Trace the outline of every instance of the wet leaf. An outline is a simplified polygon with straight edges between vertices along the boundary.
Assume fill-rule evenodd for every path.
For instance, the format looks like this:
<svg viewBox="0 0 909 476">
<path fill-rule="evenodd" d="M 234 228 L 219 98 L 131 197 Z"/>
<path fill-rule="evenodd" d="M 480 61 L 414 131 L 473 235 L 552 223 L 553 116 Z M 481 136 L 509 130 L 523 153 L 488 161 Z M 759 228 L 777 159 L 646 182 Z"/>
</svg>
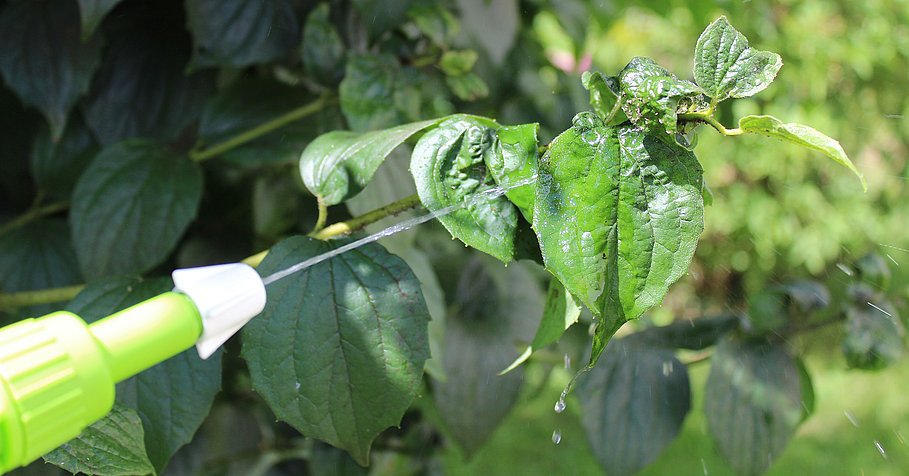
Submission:
<svg viewBox="0 0 909 476">
<path fill-rule="evenodd" d="M 536 179 L 539 153 L 538 148 L 538 138 L 539 124 L 534 123 L 515 126 L 503 126 L 497 130 L 499 153 L 487 155 L 488 160 L 486 164 L 496 183 L 503 187 L 507 187 L 506 196 L 521 212 L 528 221 L 532 221 L 536 185 L 532 182 Z M 528 183 L 519 187 L 511 188 L 514 184 L 527 181 Z"/>
<path fill-rule="evenodd" d="M 542 320 L 531 343 L 519 357 L 500 373 L 504 374 L 511 371 L 523 363 L 536 351 L 556 342 L 568 328 L 578 321 L 581 311 L 580 307 L 557 279 L 550 279 Z"/>
<path fill-rule="evenodd" d="M 134 139 L 107 146 L 95 157 L 78 182 L 73 194 L 70 223 L 74 246 L 84 273 L 88 278 L 127 273 L 142 273 L 161 263 L 174 248 L 188 225 L 195 217 L 202 192 L 202 173 L 197 164 L 171 152 L 161 145 L 146 140 Z"/>
<path fill-rule="evenodd" d="M 822 153 L 836 162 L 852 171 L 861 181 L 864 190 L 867 191 L 867 184 L 863 176 L 852 163 L 838 141 L 808 126 L 794 123 L 783 123 L 778 119 L 772 116 L 752 116 L 742 117 L 739 122 L 740 129 L 745 132 L 759 134 L 802 146 Z"/>
<path fill-rule="evenodd" d="M 694 76 L 697 83 L 716 103 L 729 97 L 738 98 L 751 96 L 763 90 L 771 84 L 782 65 L 781 57 L 775 53 L 751 48 L 746 37 L 733 28 L 725 17 L 720 17 L 708 26 L 698 39 L 695 51 Z"/>
<path fill-rule="evenodd" d="M 519 368 L 504 375 L 497 375 L 514 357 L 514 344 L 530 340 L 536 321 L 528 316 L 538 316 L 542 305 L 539 286 L 532 275 L 518 263 L 505 268 L 491 260 L 474 257 L 461 269 L 455 288 L 449 294 L 454 300 L 447 316 L 443 365 L 447 381 L 433 383 L 433 398 L 439 410 L 448 434 L 467 455 L 472 454 L 483 445 L 517 401 L 523 377 L 523 369 Z"/>
<path fill-rule="evenodd" d="M 581 75 L 583 87 L 589 91 L 589 101 L 595 113 L 603 120 L 606 125 L 617 125 L 628 120 L 621 108 L 621 103 L 620 99 L 621 91 L 619 85 L 618 78 L 605 76 L 604 74 L 594 71 L 586 71 Z"/>
<path fill-rule="evenodd" d="M 0 57 L 0 71 L 6 84 L 25 102 L 40 110 L 49 123 L 52 138 L 57 139 L 63 134 L 70 111 L 79 99 L 87 92 L 93 75 L 99 64 L 102 42 L 100 36 L 95 36 L 83 42 L 80 31 L 78 5 L 73 1 L 32 0 L 5 4 L 0 13 L 0 43 L 3 47 Z"/>
<path fill-rule="evenodd" d="M 330 21 L 330 4 L 322 3 L 310 12 L 304 27 L 301 54 L 304 67 L 308 74 L 323 85 L 333 87 L 342 79 L 344 72 L 345 46 L 339 34 Z"/>
<path fill-rule="evenodd" d="M 142 422 L 134 410 L 116 404 L 108 415 L 88 427 L 76 438 L 44 456 L 44 460 L 73 473 L 83 473 L 102 476 L 128 476 L 154 474 L 155 470 L 148 458 L 144 447 Z"/>
<path fill-rule="evenodd" d="M 702 172 L 697 160 L 691 152 L 630 126 L 606 127 L 594 113 L 582 113 L 575 117 L 574 126 L 557 137 L 541 160 L 534 214 L 534 223 L 546 267 L 584 304 L 598 317 L 591 362 L 595 362 L 613 333 L 626 321 L 637 317 L 662 300 L 670 285 L 686 273 L 703 226 Z"/>
<path fill-rule="evenodd" d="M 387 53 L 378 55 L 352 55 L 348 60 L 344 79 L 340 83 L 338 92 L 342 111 L 353 131 L 368 131 L 397 125 L 399 114 L 395 106 L 395 91 L 399 65 L 397 59 Z"/>
<path fill-rule="evenodd" d="M 269 298 L 265 310 L 243 329 L 243 355 L 249 366 L 253 385 L 280 419 L 286 421 L 306 435 L 346 450 L 362 465 L 368 465 L 370 446 L 374 438 L 387 427 L 397 425 L 416 394 L 429 352 L 427 334 L 429 316 L 416 278 L 403 261 L 389 254 L 379 244 L 370 244 L 321 263 L 276 282 L 268 288 Z M 273 246 L 258 270 L 266 275 L 332 249 L 345 241 L 326 242 L 295 236 Z"/>
<path fill-rule="evenodd" d="M 874 297 L 874 301 L 858 302 L 851 305 L 846 311 L 846 334 L 842 346 L 849 367 L 870 370 L 875 370 L 884 368 L 900 360 L 905 352 L 905 346 L 903 340 L 905 333 L 904 327 L 892 305 L 884 299 Z"/>
<path fill-rule="evenodd" d="M 170 459 L 179 448 L 189 443 L 207 416 L 221 384 L 221 352 L 217 353 L 203 361 L 193 347 L 118 384 L 116 395 L 117 402 L 136 411 L 143 423 L 145 447 L 149 459 L 158 473 L 162 472 Z M 147 279 L 131 277 L 100 279 L 87 286 L 66 308 L 90 323 L 173 289 L 173 283 L 169 278 Z M 97 448 L 94 453 L 83 453 L 85 463 L 104 458 L 104 448 Z"/>
<path fill-rule="evenodd" d="M 514 243 L 517 226 L 517 210 L 505 197 L 485 198 L 479 194 L 494 183 L 487 173 L 485 164 L 494 161 L 490 156 L 497 153 L 497 124 L 488 119 L 472 116 L 458 115 L 447 119 L 428 132 L 417 142 L 412 156 L 411 167 L 420 200 L 425 207 L 434 212 L 460 205 L 467 201 L 465 205 L 437 218 L 449 232 L 467 245 L 491 255 L 507 263 L 514 258 Z"/>
<path fill-rule="evenodd" d="M 626 337 L 610 343 L 597 366 L 582 377 L 576 392 L 581 401 L 583 415 L 582 422 L 594 454 L 609 475 L 618 476 L 634 474 L 655 460 L 676 437 L 691 406 L 690 385 L 687 369 L 669 349 L 644 345 Z"/>
<path fill-rule="evenodd" d="M 718 345 L 711 360 L 711 368 L 706 387 L 705 408 L 709 430 L 719 453 L 736 473 L 745 476 L 762 474 L 779 458 L 803 417 L 802 390 L 803 384 L 798 366 L 782 344 L 741 341 L 727 338 Z"/>
<path fill-rule="evenodd" d="M 649 58 L 634 57 L 617 76 L 621 93 L 621 107 L 626 117 L 634 124 L 659 135 L 664 132 L 672 137 L 681 131 L 677 123 L 677 114 L 680 109 L 699 109 L 702 90 L 695 84 L 678 78 Z"/>
<path fill-rule="evenodd" d="M 299 23 L 290 0 L 239 0 L 226 3 L 219 0 L 187 0 L 185 4 L 188 28 L 192 33 L 195 45 L 195 50 L 191 63 L 196 68 L 223 65 L 239 67 L 268 62 L 278 59 L 299 43 L 300 39 Z"/>
<path fill-rule="evenodd" d="M 340 203 L 354 196 L 364 188 L 380 165 L 391 152 L 413 135 L 438 123 L 442 119 L 436 119 L 406 124 L 383 130 L 361 133 L 346 131 L 335 131 L 324 134 L 312 141 L 303 152 L 300 161 L 300 172 L 305 186 L 327 206 Z"/>
</svg>

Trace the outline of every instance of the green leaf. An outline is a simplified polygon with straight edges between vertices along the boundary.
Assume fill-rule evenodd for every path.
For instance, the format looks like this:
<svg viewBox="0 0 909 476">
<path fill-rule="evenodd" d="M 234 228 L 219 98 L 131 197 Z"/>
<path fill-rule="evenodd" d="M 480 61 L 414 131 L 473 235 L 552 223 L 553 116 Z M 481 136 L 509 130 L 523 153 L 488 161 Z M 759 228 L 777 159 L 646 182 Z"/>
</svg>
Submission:
<svg viewBox="0 0 909 476">
<path fill-rule="evenodd" d="M 861 181 L 863 190 L 867 191 L 867 183 L 862 175 L 855 167 L 838 141 L 808 126 L 795 123 L 783 123 L 777 118 L 767 115 L 751 115 L 740 118 L 739 127 L 743 132 L 759 134 L 802 146 L 822 153 L 836 162 L 852 171 Z"/>
<path fill-rule="evenodd" d="M 61 138 L 55 141 L 51 137 L 49 129 L 43 126 L 35 136 L 30 157 L 30 168 L 36 183 L 41 190 L 54 197 L 65 199 L 69 199 L 77 180 L 90 161 L 98 151 L 98 147 L 91 133 L 78 115 L 67 126 Z"/>
<path fill-rule="evenodd" d="M 221 379 L 221 352 L 217 353 L 206 360 L 202 360 L 194 349 L 189 349 L 125 381 L 118 384 L 116 398 L 118 403 L 134 409 L 142 419 L 145 444 L 149 458 L 158 473 L 162 472 L 175 452 L 190 441 L 210 411 L 214 398 L 220 389 Z M 173 289 L 173 282 L 168 278 L 148 280 L 131 277 L 101 279 L 87 286 L 66 308 L 90 323 Z M 100 453 L 83 455 L 90 461 L 102 457 Z"/>
<path fill-rule="evenodd" d="M 451 76 L 458 76 L 466 74 L 471 71 L 478 58 L 477 52 L 473 50 L 450 50 L 443 53 L 439 61 L 439 66 L 442 70 L 444 74 Z"/>
<path fill-rule="evenodd" d="M 901 359 L 905 353 L 903 338 L 905 334 L 904 326 L 894 308 L 888 301 L 879 297 L 875 297 L 856 302 L 847 308 L 845 328 L 846 334 L 842 344 L 847 363 L 850 367 L 868 370 L 878 370 L 893 364 Z"/>
<path fill-rule="evenodd" d="M 3 51 L 0 55 L 0 71 L 6 83 L 26 103 L 35 107 L 41 111 L 49 123 L 52 138 L 57 139 L 62 135 L 70 110 L 88 89 L 94 72 L 99 64 L 102 41 L 98 35 L 84 42 L 80 36 L 79 13 L 77 3 L 72 1 L 34 0 L 5 4 L 0 13 L 0 42 L 3 46 Z"/>
<path fill-rule="evenodd" d="M 173 249 L 196 214 L 202 191 L 202 175 L 199 166 L 153 142 L 137 139 L 122 142 L 106 147 L 95 157 L 78 182 L 73 194 L 70 222 L 74 245 L 82 269 L 87 277 L 94 278 L 105 275 L 144 272 L 161 263 Z"/>
<path fill-rule="evenodd" d="M 397 59 L 387 53 L 377 55 L 353 55 L 348 60 L 345 75 L 339 86 L 339 95 L 341 108 L 352 130 L 357 131 L 366 131 L 389 127 L 397 124 L 399 115 L 395 105 L 395 89 L 399 66 Z"/>
<path fill-rule="evenodd" d="M 240 0 L 227 3 L 217 0 L 187 0 L 185 4 L 187 25 L 193 36 L 195 47 L 191 65 L 196 68 L 221 65 L 239 67 L 269 62 L 280 58 L 300 42 L 300 26 L 290 0 Z"/>
<path fill-rule="evenodd" d="M 799 372 L 801 387 L 801 396 L 803 413 L 801 423 L 808 419 L 814 412 L 816 407 L 816 400 L 814 388 L 811 377 L 803 360 L 799 358 L 795 359 Z"/>
<path fill-rule="evenodd" d="M 431 40 L 436 46 L 443 47 L 448 47 L 460 30 L 460 25 L 456 17 L 441 4 L 437 3 L 418 4 L 410 8 L 407 12 L 408 18 L 419 28 L 420 32 Z"/>
<path fill-rule="evenodd" d="M 44 460 L 73 473 L 83 473 L 102 476 L 128 476 L 154 474 L 155 470 L 148 458 L 143 442 L 143 432 L 142 423 L 134 410 L 115 404 L 110 413 L 100 420 L 87 427 L 79 436 L 44 456 Z"/>
<path fill-rule="evenodd" d="M 245 327 L 243 333 L 243 355 L 248 363 L 254 389 L 262 395 L 277 417 L 289 423 L 304 434 L 346 450 L 362 465 L 368 464 L 371 441 L 385 428 L 398 424 L 417 392 L 428 354 L 427 327 L 429 316 L 415 276 L 401 260 L 386 252 L 379 244 L 369 244 L 299 272 L 274 283 L 268 289 L 269 298 L 265 311 Z M 333 249 L 346 241 L 324 242 L 303 237 L 292 237 L 273 246 L 258 270 L 265 275 Z"/>
<path fill-rule="evenodd" d="M 486 97 L 490 94 L 488 87 L 481 77 L 472 72 L 459 76 L 446 76 L 445 80 L 452 93 L 460 99 L 466 101 L 472 101 Z"/>
<path fill-rule="evenodd" d="M 497 153 L 496 123 L 488 119 L 474 116 L 458 115 L 445 120 L 424 135 L 415 146 L 411 162 L 411 169 L 421 203 L 430 210 L 435 212 L 459 205 L 464 205 L 438 217 L 443 226 L 456 238 L 468 245 L 493 256 L 507 263 L 514 258 L 514 241 L 517 228 L 517 214 L 515 208 L 505 197 L 487 198 L 478 196 L 493 180 L 488 176 L 484 162 L 489 163 L 494 160 L 490 156 Z"/>
<path fill-rule="evenodd" d="M 88 125 L 104 146 L 124 139 L 139 137 L 169 141 L 177 139 L 183 130 L 197 120 L 208 97 L 214 88 L 214 73 L 187 74 L 185 70 L 191 47 L 189 38 L 185 35 L 175 35 L 168 29 L 161 26 L 168 18 L 165 13 L 143 7 L 111 19 L 109 31 L 110 43 L 106 48 L 102 64 L 93 83 L 91 91 L 85 103 L 85 117 Z"/>
<path fill-rule="evenodd" d="M 691 406 L 690 385 L 687 369 L 675 356 L 672 350 L 640 344 L 631 337 L 610 342 L 598 365 L 580 379 L 577 391 L 583 414 L 582 423 L 594 454 L 609 475 L 631 475 L 653 462 L 676 437 Z"/>
<path fill-rule="evenodd" d="M 557 279 L 550 279 L 542 320 L 531 343 L 519 357 L 500 373 L 503 374 L 511 371 L 526 361 L 534 352 L 558 341 L 564 332 L 576 322 L 580 316 L 581 309 L 572 296 Z"/>
<path fill-rule="evenodd" d="M 367 469 L 359 465 L 347 454 L 343 451 L 326 444 L 317 441 L 313 446 L 310 458 L 308 460 L 309 475 L 314 476 L 366 476 L 369 472 Z"/>
<path fill-rule="evenodd" d="M 66 225 L 62 220 L 38 220 L 0 236 L 0 292 L 11 292 L 38 290 L 80 283 L 82 278 Z M 52 303 L 38 306 L 33 306 L 23 311 L 31 317 L 38 316 L 57 309 Z"/>
<path fill-rule="evenodd" d="M 330 4 L 322 3 L 310 12 L 304 27 L 301 51 L 301 57 L 305 69 L 309 76 L 324 85 L 333 87 L 342 79 L 344 72 L 345 46 L 340 36 L 330 21 Z"/>
<path fill-rule="evenodd" d="M 123 0 L 78 0 L 79 10 L 81 22 L 81 35 L 83 40 L 90 38 L 109 11 Z"/>
<path fill-rule="evenodd" d="M 649 308 L 661 302 L 670 285 L 686 273 L 703 226 L 702 169 L 693 153 L 632 126 L 606 127 L 594 113 L 582 113 L 575 117 L 574 126 L 557 137 L 541 160 L 534 213 L 534 223 L 546 267 L 598 318 L 590 364 L 595 363 L 610 337 L 624 322 L 638 317 Z"/>
<path fill-rule="evenodd" d="M 414 134 L 438 123 L 442 118 L 406 124 L 383 130 L 361 133 L 346 131 L 335 131 L 324 134 L 312 141 L 303 152 L 300 161 L 300 172 L 305 186 L 326 205 L 333 205 L 344 201 L 354 196 L 364 188 L 380 165 L 391 152 Z"/>
<path fill-rule="evenodd" d="M 538 147 L 538 138 L 539 124 L 533 123 L 515 126 L 503 126 L 496 131 L 498 140 L 498 153 L 488 155 L 486 164 L 497 184 L 507 188 L 506 195 L 511 202 L 517 207 L 528 221 L 532 221 L 535 192 L 535 186 L 533 182 L 537 174 L 537 164 L 539 156 Z M 512 188 L 513 184 L 526 182 L 527 184 Z"/>
<path fill-rule="evenodd" d="M 698 39 L 695 51 L 694 74 L 697 84 L 713 99 L 714 104 L 729 97 L 738 98 L 751 96 L 763 90 L 771 84 L 782 65 L 781 57 L 776 53 L 752 49 L 744 35 L 733 28 L 725 17 L 720 17 L 708 26 Z"/>
<path fill-rule="evenodd" d="M 706 385 L 705 408 L 709 430 L 720 455 L 740 475 L 758 475 L 764 473 L 782 453 L 803 417 L 801 373 L 795 361 L 786 350 L 783 344 L 740 341 L 727 338 L 718 345 L 711 360 L 710 374 Z"/>
<path fill-rule="evenodd" d="M 446 382 L 433 382 L 433 396 L 448 434 L 467 455 L 471 455 L 483 445 L 517 401 L 523 378 L 523 369 L 517 369 L 505 375 L 497 375 L 514 357 L 514 344 L 530 340 L 536 320 L 527 317 L 539 315 L 542 304 L 540 297 L 542 293 L 535 279 L 524 267 L 516 263 L 505 268 L 493 261 L 475 255 L 461 270 L 454 290 L 449 294 L 453 301 L 446 323 L 443 365 L 447 378 Z"/>
<path fill-rule="evenodd" d="M 633 124 L 659 134 L 664 132 L 672 136 L 686 131 L 678 129 L 677 116 L 679 110 L 702 109 L 708 107 L 701 100 L 702 91 L 696 84 L 678 78 L 649 58 L 634 57 L 619 74 L 618 79 L 621 95 L 621 106 L 624 114 Z"/>
<path fill-rule="evenodd" d="M 589 101 L 595 113 L 603 120 L 606 125 L 617 125 L 628 120 L 621 108 L 622 104 L 620 100 L 621 91 L 617 77 L 608 77 L 601 73 L 596 71 L 585 71 L 581 76 L 583 87 L 589 91 Z"/>
<path fill-rule="evenodd" d="M 859 280 L 880 291 L 885 291 L 889 288 L 891 280 L 891 271 L 886 261 L 879 254 L 873 253 L 869 253 L 860 258 L 855 264 L 856 269 Z"/>
</svg>

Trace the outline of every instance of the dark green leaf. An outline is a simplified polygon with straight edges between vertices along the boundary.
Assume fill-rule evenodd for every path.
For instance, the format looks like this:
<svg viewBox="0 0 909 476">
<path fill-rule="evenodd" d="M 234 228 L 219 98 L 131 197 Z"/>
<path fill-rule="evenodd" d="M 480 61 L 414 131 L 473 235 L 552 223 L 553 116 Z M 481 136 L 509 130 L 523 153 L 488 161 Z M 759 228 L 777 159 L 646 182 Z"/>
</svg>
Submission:
<svg viewBox="0 0 909 476">
<path fill-rule="evenodd" d="M 478 58 L 476 51 L 467 49 L 469 50 L 451 50 L 444 52 L 439 61 L 439 66 L 446 75 L 453 76 L 458 76 L 466 74 L 471 71 Z"/>
<path fill-rule="evenodd" d="M 141 8 L 116 18 L 110 29 L 112 39 L 105 51 L 104 59 L 85 105 L 86 122 L 102 144 L 107 145 L 132 137 L 141 137 L 169 141 L 176 139 L 187 126 L 196 121 L 208 96 L 214 88 L 214 75 L 209 73 L 186 74 L 185 70 L 191 46 L 189 37 L 181 30 L 174 31 L 167 21 L 170 17 L 152 8 Z"/>
<path fill-rule="evenodd" d="M 128 476 L 154 474 L 155 470 L 148 458 L 144 447 L 142 422 L 134 410 L 115 404 L 110 413 L 106 416 L 88 427 L 76 438 L 44 456 L 45 461 L 74 473 L 83 473 L 102 476 Z"/>
<path fill-rule="evenodd" d="M 505 268 L 497 263 L 475 257 L 463 268 L 452 296 L 454 302 L 447 316 L 443 365 L 447 381 L 433 383 L 433 397 L 450 436 L 469 456 L 482 446 L 516 402 L 523 379 L 523 369 L 517 369 L 505 375 L 497 374 L 514 359 L 515 344 L 530 341 L 536 320 L 527 317 L 539 315 L 542 306 L 540 289 L 534 277 L 517 263 Z"/>
<path fill-rule="evenodd" d="M 81 279 L 78 263 L 69 238 L 69 233 L 65 223 L 57 220 L 38 220 L 0 236 L 0 292 L 12 292 L 38 290 L 80 283 Z M 32 316 L 37 316 L 57 309 L 54 305 L 33 306 L 26 310 Z"/>
<path fill-rule="evenodd" d="M 814 413 L 816 405 L 816 400 L 815 393 L 811 377 L 803 360 L 798 358 L 795 361 L 799 371 L 801 386 L 801 400 L 803 412 L 801 422 L 803 422 Z"/>
<path fill-rule="evenodd" d="M 499 126 L 491 120 L 474 116 L 458 115 L 445 120 L 424 135 L 415 146 L 411 162 L 411 169 L 422 204 L 431 211 L 448 210 L 448 207 L 463 205 L 446 214 L 440 215 L 438 219 L 452 235 L 468 245 L 493 256 L 507 263 L 513 259 L 515 234 L 517 227 L 517 213 L 514 207 L 505 197 L 488 198 L 479 196 L 493 180 L 488 176 L 485 164 L 495 162 L 490 156 L 498 152 L 496 130 Z"/>
<path fill-rule="evenodd" d="M 771 84 L 782 65 L 781 57 L 776 53 L 752 49 L 744 35 L 733 28 L 725 17 L 720 17 L 708 26 L 698 39 L 695 51 L 694 74 L 697 83 L 716 103 L 729 97 L 738 98 L 751 96 L 763 90 Z"/>
<path fill-rule="evenodd" d="M 581 309 L 572 297 L 557 279 L 550 279 L 542 320 L 531 343 L 521 355 L 504 370 L 502 374 L 509 372 L 523 363 L 536 351 L 556 342 L 568 328 L 579 320 Z"/>
<path fill-rule="evenodd" d="M 905 352 L 903 338 L 905 333 L 904 328 L 893 306 L 884 299 L 877 298 L 872 301 L 856 302 L 846 310 L 846 335 L 843 341 L 843 349 L 848 366 L 861 369 L 875 370 L 887 367 L 901 359 Z"/>
<path fill-rule="evenodd" d="M 528 221 L 532 221 L 535 192 L 535 186 L 533 182 L 537 174 L 538 160 L 539 156 L 538 147 L 538 138 L 539 124 L 534 123 L 515 126 L 503 126 L 497 130 L 497 145 L 499 149 L 498 153 L 488 155 L 486 164 L 497 184 L 507 188 L 506 195 L 511 202 L 517 207 Z M 525 182 L 528 184 L 512 188 L 513 184 Z"/>
<path fill-rule="evenodd" d="M 371 441 L 384 429 L 398 423 L 418 390 L 425 362 L 428 357 L 427 326 L 429 317 L 417 280 L 404 263 L 376 244 L 370 244 L 321 263 L 276 282 L 268 288 L 269 299 L 264 312 L 245 327 L 243 333 L 243 356 L 248 362 L 253 385 L 280 419 L 285 420 L 306 435 L 347 450 L 362 465 L 368 464 Z M 258 270 L 266 275 L 335 248 L 339 242 L 324 242 L 303 237 L 292 237 L 273 246 Z"/>
<path fill-rule="evenodd" d="M 217 0 L 187 0 L 185 4 L 188 28 L 192 32 L 195 48 L 191 65 L 196 68 L 224 65 L 238 67 L 268 62 L 281 57 L 300 42 L 300 27 L 290 0 L 239 0 L 228 2 Z"/>
<path fill-rule="evenodd" d="M 626 321 L 638 317 L 646 310 L 662 301 L 670 285 L 686 273 L 703 226 L 702 171 L 696 157 L 689 151 L 630 126 L 606 127 L 594 113 L 581 113 L 574 119 L 574 126 L 557 137 L 541 160 L 534 214 L 534 222 L 546 267 L 583 303 L 598 317 L 591 362 L 595 362 L 613 333 Z"/>
<path fill-rule="evenodd" d="M 78 0 L 82 32 L 82 39 L 89 39 L 109 11 L 123 0 Z"/>
<path fill-rule="evenodd" d="M 391 152 L 414 134 L 438 123 L 442 119 L 437 119 L 406 124 L 384 130 L 361 133 L 346 131 L 333 131 L 320 136 L 307 146 L 300 159 L 300 171 L 303 181 L 309 190 L 327 205 L 337 204 L 356 195 L 364 188 L 380 165 Z"/>
<path fill-rule="evenodd" d="M 407 15 L 419 29 L 424 34 L 437 46 L 442 47 L 447 47 L 461 29 L 457 19 L 440 3 L 430 2 L 432 3 L 417 4 L 408 10 Z"/>
<path fill-rule="evenodd" d="M 852 163 L 838 141 L 808 126 L 794 123 L 783 123 L 778 119 L 772 116 L 752 116 L 742 117 L 739 122 L 739 127 L 743 132 L 759 134 L 802 146 L 822 153 L 836 162 L 848 168 L 861 180 L 863 189 L 867 191 L 867 184 L 863 176 Z"/>
<path fill-rule="evenodd" d="M 577 389 L 583 412 L 582 422 L 594 454 L 609 475 L 615 476 L 630 475 L 653 462 L 676 437 L 690 408 L 690 386 L 687 369 L 675 356 L 671 350 L 647 346 L 636 342 L 632 337 L 611 342 L 598 365 L 582 378 Z"/>
<path fill-rule="evenodd" d="M 736 473 L 744 476 L 763 474 L 782 453 L 803 417 L 801 373 L 795 361 L 788 353 L 783 345 L 741 341 L 726 339 L 718 345 L 712 357 L 710 374 L 706 385 L 705 408 L 709 430 L 720 454 Z"/>
<path fill-rule="evenodd" d="M 398 0 L 391 2 L 379 0 L 353 0 L 352 2 L 354 7 L 360 15 L 363 21 L 371 39 L 376 39 L 383 33 L 397 26 L 406 19 L 406 13 L 415 0 Z"/>
<path fill-rule="evenodd" d="M 878 290 L 882 291 L 886 291 L 889 287 L 891 280 L 891 271 L 886 261 L 880 255 L 873 253 L 869 253 L 858 260 L 855 264 L 858 274 L 860 280 Z"/>
<path fill-rule="evenodd" d="M 301 50 L 301 57 L 307 73 L 321 84 L 332 87 L 340 81 L 344 73 L 345 46 L 329 18 L 330 7 L 328 3 L 322 3 L 311 12 L 307 18 L 303 32 L 303 40 Z"/>
<path fill-rule="evenodd" d="M 585 71 L 582 75 L 582 83 L 584 87 L 589 93 L 589 101 L 595 113 L 603 120 L 606 125 L 617 125 L 628 120 L 621 108 L 622 104 L 620 100 L 621 92 L 618 79 L 614 77 L 608 77 L 599 72 Z"/>
<path fill-rule="evenodd" d="M 701 108 L 700 99 L 702 92 L 698 86 L 691 82 L 679 79 L 649 58 L 634 57 L 619 74 L 618 79 L 621 92 L 621 107 L 626 117 L 634 124 L 658 134 L 665 132 L 671 136 L 684 131 L 680 130 L 677 123 L 678 110 L 697 109 Z"/>
<path fill-rule="evenodd" d="M 173 249 L 189 224 L 195 217 L 202 191 L 202 174 L 197 164 L 172 153 L 160 145 L 145 140 L 129 140 L 109 146 L 96 156 L 77 183 L 73 196 L 70 221 L 75 249 L 84 273 L 90 278 L 113 274 L 142 273 L 162 262 Z"/>
<path fill-rule="evenodd" d="M 88 90 L 93 74 L 99 63 L 102 40 L 98 35 L 83 43 L 80 33 L 78 5 L 74 1 L 33 0 L 5 4 L 0 13 L 0 42 L 3 46 L 3 52 L 0 56 L 0 70 L 7 85 L 18 94 L 22 100 L 40 110 L 49 123 L 52 137 L 57 140 L 63 132 L 69 112 L 83 94 Z"/>
<path fill-rule="evenodd" d="M 30 160 L 31 171 L 36 183 L 41 190 L 51 196 L 64 199 L 69 199 L 77 180 L 90 161 L 98 151 L 98 147 L 91 133 L 82 120 L 78 116 L 69 122 L 61 138 L 56 141 L 52 139 L 48 128 L 42 128 L 35 136 L 32 148 Z"/>
<path fill-rule="evenodd" d="M 396 80 L 400 66 L 395 58 L 387 53 L 377 55 L 355 55 L 348 59 L 345 76 L 339 87 L 339 92 L 341 108 L 352 130 L 357 131 L 366 131 L 390 127 L 397 124 L 399 115 L 395 107 L 395 98 Z"/>
<path fill-rule="evenodd" d="M 144 429 L 145 448 L 156 470 L 160 473 L 177 450 L 190 441 L 208 414 L 215 396 L 220 389 L 221 377 L 221 356 L 220 352 L 203 361 L 194 349 L 189 349 L 119 384 L 117 388 L 117 402 L 135 410 L 141 418 Z M 174 289 L 170 278 L 147 280 L 139 278 L 104 278 L 89 285 L 67 306 L 67 310 L 78 315 L 90 323 L 165 292 Z M 102 457 L 100 453 L 82 455 L 92 460 Z"/>
<path fill-rule="evenodd" d="M 487 97 L 489 93 L 488 87 L 481 77 L 472 72 L 459 76 L 446 76 L 445 80 L 454 95 L 463 100 L 468 101 L 473 101 L 478 99 Z"/>
</svg>

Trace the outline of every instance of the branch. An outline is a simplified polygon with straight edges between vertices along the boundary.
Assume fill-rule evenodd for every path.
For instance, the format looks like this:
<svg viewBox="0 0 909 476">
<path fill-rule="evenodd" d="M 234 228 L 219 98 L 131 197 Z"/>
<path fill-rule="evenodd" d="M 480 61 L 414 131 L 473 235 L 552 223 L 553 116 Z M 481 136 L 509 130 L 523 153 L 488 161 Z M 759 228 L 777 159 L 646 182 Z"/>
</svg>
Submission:
<svg viewBox="0 0 909 476">
<path fill-rule="evenodd" d="M 329 96 L 323 95 L 319 99 L 290 111 L 267 122 L 239 134 L 221 143 L 202 150 L 194 150 L 189 152 L 189 156 L 192 160 L 200 162 L 219 155 L 289 124 L 313 114 L 323 109 L 329 102 Z"/>
<path fill-rule="evenodd" d="M 69 207 L 69 202 L 58 202 L 32 208 L 16 218 L 10 221 L 0 225 L 0 236 L 4 235 L 29 223 L 39 218 L 65 210 Z"/>
<path fill-rule="evenodd" d="M 743 130 L 738 128 L 732 129 L 728 129 L 713 117 L 712 114 L 704 113 L 685 113 L 681 114 L 678 114 L 677 119 L 682 121 L 697 122 L 705 123 L 711 126 L 720 133 L 725 136 L 735 136 L 744 134 Z"/>
<path fill-rule="evenodd" d="M 417 207 L 421 205 L 419 197 L 415 194 L 346 221 L 336 223 L 310 234 L 311 237 L 322 240 L 326 240 L 332 238 L 347 235 L 383 219 Z"/>
</svg>

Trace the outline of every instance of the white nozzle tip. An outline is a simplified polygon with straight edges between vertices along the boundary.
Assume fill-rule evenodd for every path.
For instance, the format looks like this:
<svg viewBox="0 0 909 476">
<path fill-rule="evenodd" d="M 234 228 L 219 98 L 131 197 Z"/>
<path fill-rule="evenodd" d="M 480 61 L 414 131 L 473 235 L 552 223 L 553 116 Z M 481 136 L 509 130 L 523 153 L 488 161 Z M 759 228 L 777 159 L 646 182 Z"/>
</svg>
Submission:
<svg viewBox="0 0 909 476">
<path fill-rule="evenodd" d="M 201 358 L 207 359 L 226 341 L 247 323 L 264 309 L 266 301 L 265 287 L 258 273 L 250 266 L 239 263 L 228 264 L 175 270 L 172 275 L 176 290 L 185 294 L 193 300 L 201 315 L 203 331 L 196 344 L 197 350 Z"/>
</svg>

